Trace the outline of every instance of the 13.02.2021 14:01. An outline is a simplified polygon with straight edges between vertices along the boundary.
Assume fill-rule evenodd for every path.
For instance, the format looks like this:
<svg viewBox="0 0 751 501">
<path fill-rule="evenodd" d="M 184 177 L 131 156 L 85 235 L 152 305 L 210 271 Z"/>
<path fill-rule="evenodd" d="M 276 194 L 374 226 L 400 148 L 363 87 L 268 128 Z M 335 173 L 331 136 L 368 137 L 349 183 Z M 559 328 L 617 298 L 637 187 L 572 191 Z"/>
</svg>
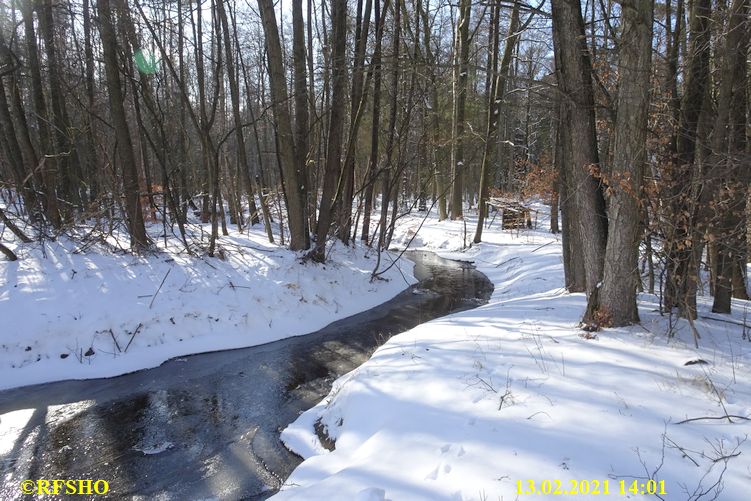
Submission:
<svg viewBox="0 0 751 501">
<path fill-rule="evenodd" d="M 607 495 L 611 494 L 610 480 L 569 480 L 567 485 L 559 480 L 545 480 L 539 482 L 532 480 L 517 480 L 517 495 Z M 613 493 L 624 495 L 633 494 L 666 495 L 664 480 L 658 481 L 650 479 L 644 482 L 637 480 L 630 481 L 622 480 L 618 481 L 617 488 Z"/>
</svg>

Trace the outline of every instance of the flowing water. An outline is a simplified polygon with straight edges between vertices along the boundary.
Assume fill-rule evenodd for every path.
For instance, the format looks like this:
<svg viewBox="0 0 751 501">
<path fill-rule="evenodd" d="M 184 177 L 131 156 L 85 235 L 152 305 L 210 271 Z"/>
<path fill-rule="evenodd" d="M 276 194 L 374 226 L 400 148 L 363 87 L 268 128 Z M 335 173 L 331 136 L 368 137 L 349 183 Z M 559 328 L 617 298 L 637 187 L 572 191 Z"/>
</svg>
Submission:
<svg viewBox="0 0 751 501">
<path fill-rule="evenodd" d="M 361 364 L 390 337 L 436 317 L 478 306 L 490 298 L 492 284 L 469 264 L 441 259 L 429 252 L 411 251 L 404 255 L 415 262 L 415 276 L 421 281 L 386 303 L 330 325 L 314 333 L 249 348 L 180 357 L 155 368 L 107 379 L 57 382 L 0 392 L 0 500 L 21 499 L 20 483 L 26 479 L 102 479 L 108 482 L 110 499 L 264 499 L 273 494 L 302 459 L 287 450 L 278 438 L 282 429 L 325 396 L 336 378 Z M 2 423 L 4 414 L 15 411 L 26 414 L 28 421 L 20 435 L 12 441 Z"/>
</svg>

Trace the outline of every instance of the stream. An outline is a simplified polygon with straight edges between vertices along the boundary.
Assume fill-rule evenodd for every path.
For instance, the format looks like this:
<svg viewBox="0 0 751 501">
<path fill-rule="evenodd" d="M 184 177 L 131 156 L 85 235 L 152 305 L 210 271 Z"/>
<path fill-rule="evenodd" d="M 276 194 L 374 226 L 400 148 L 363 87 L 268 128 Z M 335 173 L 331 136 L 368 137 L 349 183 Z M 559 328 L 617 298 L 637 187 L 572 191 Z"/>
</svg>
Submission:
<svg viewBox="0 0 751 501">
<path fill-rule="evenodd" d="M 159 367 L 108 379 L 58 382 L 0 391 L 0 500 L 32 498 L 21 494 L 20 483 L 26 479 L 103 479 L 109 483 L 108 497 L 149 500 L 262 499 L 272 496 L 302 459 L 284 448 L 278 434 L 303 411 L 310 408 L 327 395 L 334 380 L 365 362 L 377 347 L 396 334 L 448 313 L 470 309 L 487 302 L 494 286 L 468 263 L 446 260 L 428 252 L 410 251 L 404 256 L 415 262 L 416 284 L 382 305 L 333 323 L 316 332 L 254 347 L 181 357 L 167 361 Z M 16 441 L 3 435 L 2 419 L 6 413 L 23 410 L 31 416 Z"/>
</svg>

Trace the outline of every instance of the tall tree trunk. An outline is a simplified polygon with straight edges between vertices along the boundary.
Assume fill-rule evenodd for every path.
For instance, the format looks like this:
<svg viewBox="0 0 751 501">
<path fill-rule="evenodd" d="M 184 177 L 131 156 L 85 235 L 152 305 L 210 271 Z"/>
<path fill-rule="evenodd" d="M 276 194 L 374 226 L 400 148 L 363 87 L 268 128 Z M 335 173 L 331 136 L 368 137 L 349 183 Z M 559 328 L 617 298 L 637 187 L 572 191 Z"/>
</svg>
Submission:
<svg viewBox="0 0 751 501">
<path fill-rule="evenodd" d="M 586 290 L 586 282 L 583 257 L 581 250 L 580 235 L 577 224 L 577 207 L 574 200 L 575 186 L 572 178 L 571 167 L 573 163 L 573 157 L 568 116 L 568 107 L 561 102 L 558 107 L 559 115 L 556 143 L 556 168 L 558 172 L 562 219 L 562 239 L 565 285 L 566 289 L 570 292 L 582 292 Z"/>
<path fill-rule="evenodd" d="M 224 7 L 225 0 L 217 0 L 217 9 L 222 28 L 226 58 L 227 74 L 230 90 L 230 95 L 232 107 L 232 113 L 238 152 L 239 169 L 248 199 L 251 224 L 259 223 L 258 212 L 255 202 L 255 195 L 251 178 L 250 167 L 248 160 L 244 133 L 240 110 L 240 97 L 236 71 L 234 65 L 234 55 L 232 51 L 231 36 L 226 11 Z"/>
<path fill-rule="evenodd" d="M 428 9 L 421 3 L 417 13 L 422 18 L 426 67 L 427 66 L 429 72 L 430 120 L 430 134 L 432 147 L 429 153 L 433 169 L 434 181 L 434 192 L 437 202 L 440 221 L 447 219 L 448 215 L 447 202 L 447 190 L 444 170 L 438 156 L 438 146 L 440 130 L 440 118 L 438 88 L 436 70 L 436 59 L 431 47 L 431 33 L 428 13 Z"/>
<path fill-rule="evenodd" d="M 339 210 L 337 237 L 347 245 L 350 241 L 352 233 L 352 210 L 355 174 L 355 148 L 360 124 L 364 111 L 367 94 L 364 88 L 364 70 L 365 48 L 368 36 L 372 0 L 366 0 L 364 16 L 362 12 L 362 0 L 358 0 L 355 39 L 355 49 L 350 100 L 351 104 L 350 123 L 342 174 L 342 181 L 343 185 Z"/>
<path fill-rule="evenodd" d="M 34 113 L 36 117 L 36 122 L 43 164 L 41 164 L 46 215 L 49 222 L 57 229 L 61 226 L 62 222 L 57 195 L 56 157 L 46 157 L 52 151 L 44 92 L 41 74 L 36 32 L 34 28 L 33 11 L 33 2 L 27 2 L 22 7 L 22 13 L 24 24 L 28 63 L 31 79 L 31 93 Z"/>
<path fill-rule="evenodd" d="M 57 158 L 60 192 L 59 196 L 73 207 L 79 207 L 81 201 L 79 192 L 80 176 L 72 177 L 69 158 L 75 157 L 76 153 L 72 143 L 66 134 L 69 128 L 69 120 L 61 85 L 62 79 L 55 42 L 54 25 L 52 11 L 52 0 L 42 0 L 39 11 L 39 26 L 44 42 L 47 61 L 47 73 L 52 114 L 50 118 L 54 129 L 52 136 L 52 142 Z M 62 214 L 69 216 L 71 212 L 65 207 Z M 73 163 L 78 165 L 78 161 Z"/>
<path fill-rule="evenodd" d="M 461 0 L 459 6 L 459 17 L 454 46 L 453 97 L 451 161 L 452 171 L 451 219 L 459 219 L 463 217 L 463 193 L 464 187 L 463 182 L 465 167 L 464 144 L 464 135 L 467 87 L 469 66 L 469 28 L 471 12 L 471 0 Z"/>
<path fill-rule="evenodd" d="M 288 103 L 288 95 L 279 34 L 272 0 L 258 0 L 259 8 L 266 40 L 268 54 L 269 78 L 276 131 L 280 145 L 285 145 L 278 151 L 280 167 L 283 178 L 287 205 L 290 246 L 291 250 L 303 250 L 309 248 L 310 244 L 305 215 L 306 193 L 305 174 L 295 162 L 296 154 L 296 147 Z"/>
<path fill-rule="evenodd" d="M 587 293 L 591 304 L 597 304 L 593 295 L 597 294 L 598 284 L 602 278 L 604 257 L 607 238 L 607 219 L 601 183 L 599 179 L 599 160 L 595 127 L 594 104 L 592 84 L 592 69 L 585 37 L 579 0 L 555 0 L 552 4 L 553 34 L 558 84 L 563 96 L 567 119 L 567 133 L 572 163 L 568 165 L 566 175 L 572 190 L 566 194 L 574 200 L 576 218 L 570 222 L 579 234 L 581 249 L 577 249 L 583 256 Z M 592 311 L 588 307 L 585 322 Z"/>
<path fill-rule="evenodd" d="M 332 105 L 330 110 L 324 181 L 316 232 L 316 244 L 310 256 L 317 262 L 323 262 L 325 258 L 325 247 L 329 231 L 334 218 L 334 210 L 341 191 L 340 179 L 342 167 L 341 155 L 343 130 L 346 72 L 346 0 L 332 0 L 332 36 L 333 40 L 332 63 Z"/>
<path fill-rule="evenodd" d="M 85 71 L 86 93 L 88 109 L 85 115 L 86 132 L 85 133 L 85 146 L 86 170 L 85 174 L 89 184 L 89 200 L 94 201 L 98 198 L 99 192 L 99 177 L 97 156 L 96 152 L 94 134 L 94 121 L 93 123 L 95 100 L 95 83 L 94 79 L 95 71 L 95 62 L 93 54 L 93 48 L 91 30 L 91 25 L 90 0 L 83 0 L 84 53 L 85 61 Z"/>
<path fill-rule="evenodd" d="M 640 219 L 641 188 L 646 156 L 647 125 L 650 87 L 653 10 L 653 0 L 621 0 L 621 42 L 619 46 L 619 80 L 613 163 L 610 170 L 610 179 L 608 211 L 609 225 L 614 229 L 608 233 L 603 281 L 598 308 L 601 318 L 607 319 L 612 326 L 623 326 L 639 321 L 636 299 L 637 284 L 639 280 L 638 263 L 638 248 L 641 234 Z"/>
<path fill-rule="evenodd" d="M 493 16 L 494 22 L 493 53 L 490 71 L 495 76 L 491 81 L 487 112 L 486 133 L 482 161 L 479 187 L 478 218 L 474 239 L 474 243 L 480 243 L 482 239 L 482 234 L 485 217 L 489 186 L 491 182 L 491 167 L 493 154 L 495 150 L 497 125 L 502 111 L 502 102 L 504 98 L 506 84 L 513 51 L 520 36 L 519 23 L 519 3 L 515 0 L 499 72 L 498 70 L 499 32 L 500 5 L 494 7 L 495 12 Z"/>
<path fill-rule="evenodd" d="M 746 199 L 749 179 L 747 160 L 744 156 L 746 148 L 745 113 L 746 106 L 747 62 L 749 39 L 748 21 L 750 0 L 734 0 L 728 13 L 727 32 L 721 67 L 723 77 L 721 81 L 717 101 L 717 113 L 712 136 L 711 180 L 708 187 L 714 193 L 719 227 L 715 231 L 717 235 L 717 275 L 715 281 L 713 312 L 731 313 L 732 279 L 740 255 L 745 262 L 745 236 L 741 220 L 745 215 Z"/>
<path fill-rule="evenodd" d="M 307 183 L 309 178 L 307 164 L 307 159 L 309 151 L 309 124 L 308 93 L 306 69 L 305 29 L 302 12 L 302 0 L 292 0 L 293 36 L 294 93 L 295 111 L 295 164 L 298 171 L 302 172 Z M 307 212 L 308 208 L 307 202 L 304 206 Z M 308 219 L 306 215 L 306 224 Z"/>
<path fill-rule="evenodd" d="M 708 89 L 711 30 L 711 0 L 694 0 L 691 11 L 689 51 L 685 53 L 688 61 L 685 73 L 684 95 L 681 100 L 680 117 L 677 133 L 675 164 L 671 170 L 670 205 L 668 217 L 672 223 L 671 232 L 666 236 L 667 274 L 663 306 L 669 311 L 676 306 L 683 316 L 696 317 L 696 291 L 698 263 L 694 259 L 696 246 L 695 212 L 696 179 L 694 162 L 696 150 L 697 128 Z"/>
<path fill-rule="evenodd" d="M 371 62 L 373 69 L 373 98 L 370 154 L 365 183 L 363 221 L 361 240 L 367 243 L 370 235 L 370 223 L 375 187 L 379 175 L 378 158 L 380 126 L 380 112 L 382 73 L 381 57 L 384 23 L 390 0 L 384 0 L 383 7 L 383 13 L 381 13 L 381 0 L 375 0 L 374 19 L 376 26 L 376 40 Z"/>
<path fill-rule="evenodd" d="M 115 130 L 117 141 L 117 150 L 123 174 L 123 189 L 125 197 L 125 207 L 132 249 L 137 251 L 146 248 L 149 244 L 149 240 L 146 234 L 141 205 L 139 199 L 139 189 L 138 176 L 133 146 L 126 118 L 118 64 L 117 45 L 111 7 L 109 0 L 97 0 L 99 27 L 102 43 L 104 62 L 113 126 Z M 115 9 L 122 8 L 121 0 L 115 3 Z"/>
<path fill-rule="evenodd" d="M 381 251 L 387 248 L 387 243 L 388 227 L 387 229 L 389 203 L 391 199 L 392 181 L 396 169 L 394 163 L 395 136 L 397 123 L 400 68 L 398 63 L 401 39 L 401 15 L 400 0 L 394 0 L 394 25 L 392 78 L 391 85 L 388 135 L 386 147 L 386 158 L 381 181 L 381 208 L 379 226 L 378 260 L 375 269 L 377 270 L 380 265 Z"/>
<path fill-rule="evenodd" d="M 38 209 L 37 205 L 36 196 L 32 182 L 32 176 L 27 176 L 23 157 L 7 100 L 5 90 L 2 79 L 0 77 L 0 140 L 8 162 L 18 191 L 22 196 L 25 208 L 30 214 L 37 213 Z"/>
</svg>

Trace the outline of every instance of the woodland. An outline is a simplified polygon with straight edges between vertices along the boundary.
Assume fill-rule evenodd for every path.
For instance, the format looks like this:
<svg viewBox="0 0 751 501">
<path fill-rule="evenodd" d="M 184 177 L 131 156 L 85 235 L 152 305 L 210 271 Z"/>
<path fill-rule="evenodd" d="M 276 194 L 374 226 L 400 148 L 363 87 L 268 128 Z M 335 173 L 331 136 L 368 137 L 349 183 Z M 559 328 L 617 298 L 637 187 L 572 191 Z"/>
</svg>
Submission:
<svg viewBox="0 0 751 501">
<path fill-rule="evenodd" d="M 491 197 L 538 198 L 551 206 L 551 232 L 561 232 L 566 289 L 588 295 L 583 324 L 594 329 L 638 323 L 637 291 L 658 293 L 662 310 L 693 320 L 705 270 L 715 313 L 730 313 L 733 298 L 747 298 L 749 142 L 749 0 L 551 0 L 449 1 L 439 0 L 169 0 L 3 0 L 0 4 L 0 211 L 4 230 L 23 242 L 53 240 L 65 234 L 86 243 L 121 234 L 121 252 L 153 253 L 155 239 L 176 239 L 186 253 L 222 259 L 222 242 L 230 228 L 264 227 L 268 240 L 298 252 L 304 260 L 325 264 L 332 241 L 388 249 L 396 221 L 406 213 L 437 209 L 440 219 L 461 220 L 467 211 L 478 214 L 476 227 L 465 229 L 474 245 L 482 242 Z M 0 242 L 0 250 L 8 260 L 18 259 L 12 248 Z"/>
</svg>

